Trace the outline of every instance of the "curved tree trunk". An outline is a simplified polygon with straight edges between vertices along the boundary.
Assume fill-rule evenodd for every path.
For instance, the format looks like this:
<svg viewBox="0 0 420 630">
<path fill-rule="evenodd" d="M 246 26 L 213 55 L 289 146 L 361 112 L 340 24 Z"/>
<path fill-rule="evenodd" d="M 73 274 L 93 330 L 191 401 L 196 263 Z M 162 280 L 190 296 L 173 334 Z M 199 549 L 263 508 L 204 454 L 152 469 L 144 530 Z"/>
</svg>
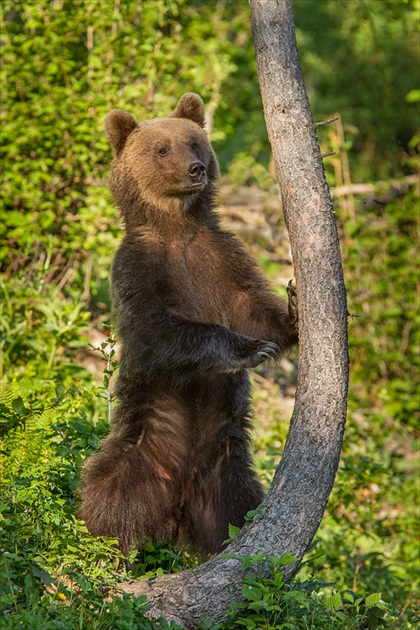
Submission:
<svg viewBox="0 0 420 630">
<path fill-rule="evenodd" d="M 296 403 L 283 456 L 264 504 L 267 509 L 243 528 L 226 550 L 237 556 L 261 553 L 278 556 L 288 551 L 301 560 L 319 526 L 333 483 L 339 460 L 346 410 L 348 373 L 346 300 L 335 217 L 312 118 L 298 59 L 291 5 L 291 0 L 250 0 L 258 71 L 268 132 L 280 185 L 286 222 L 290 233 L 299 301 L 300 355 Z M 232 604 L 241 600 L 241 582 L 244 576 L 239 561 L 217 556 L 197 568 L 173 575 L 165 575 L 150 581 L 136 581 L 122 585 L 123 590 L 138 595 L 146 593 L 154 605 L 149 615 L 175 621 L 185 628 L 195 628 L 203 618 L 219 623 Z M 285 579 L 290 579 L 297 567 L 296 563 L 284 569 Z"/>
</svg>

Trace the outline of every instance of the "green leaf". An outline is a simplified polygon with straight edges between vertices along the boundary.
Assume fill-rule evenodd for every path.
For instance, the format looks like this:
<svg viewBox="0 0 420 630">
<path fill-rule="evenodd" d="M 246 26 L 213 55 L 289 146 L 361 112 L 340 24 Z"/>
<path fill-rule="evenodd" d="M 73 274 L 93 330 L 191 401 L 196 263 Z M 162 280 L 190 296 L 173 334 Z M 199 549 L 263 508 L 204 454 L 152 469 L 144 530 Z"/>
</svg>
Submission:
<svg viewBox="0 0 420 630">
<path fill-rule="evenodd" d="M 240 528 L 236 526 L 229 524 L 228 531 L 229 535 L 229 539 L 231 540 L 237 535 L 240 530 Z"/>
<path fill-rule="evenodd" d="M 297 561 L 297 560 L 293 555 L 293 554 L 289 552 L 285 552 L 279 559 L 279 566 L 283 567 L 291 564 Z"/>
<path fill-rule="evenodd" d="M 381 599 L 382 595 L 381 593 L 374 593 L 366 597 L 365 604 L 366 608 L 368 609 L 377 604 L 378 604 Z"/>
<path fill-rule="evenodd" d="M 414 89 L 407 93 L 405 97 L 405 100 L 410 103 L 416 103 L 420 101 L 420 90 L 418 89 Z"/>
<path fill-rule="evenodd" d="M 250 619 L 238 618 L 240 619 L 235 619 L 235 624 L 238 625 L 245 626 L 248 630 L 253 630 L 258 627 L 257 626 L 255 622 L 251 619 Z"/>
<path fill-rule="evenodd" d="M 65 393 L 65 389 L 62 383 L 60 382 L 56 388 L 56 390 L 55 390 L 57 398 L 61 398 L 64 394 Z"/>
<path fill-rule="evenodd" d="M 263 601 L 253 601 L 246 607 L 250 610 L 256 610 L 254 611 L 263 610 L 269 610 L 268 604 Z"/>
<path fill-rule="evenodd" d="M 32 574 L 43 582 L 43 584 L 48 585 L 55 584 L 56 582 L 52 576 L 46 571 L 42 569 L 33 564 L 32 569 Z"/>
<path fill-rule="evenodd" d="M 336 593 L 331 595 L 326 598 L 326 602 L 325 602 L 328 609 L 333 610 L 340 608 L 343 604 L 342 599 L 340 593 Z"/>
<path fill-rule="evenodd" d="M 244 598 L 250 601 L 260 601 L 262 598 L 262 590 L 258 588 L 252 586 L 244 585 L 242 588 L 242 594 Z"/>
<path fill-rule="evenodd" d="M 24 403 L 21 397 L 20 396 L 18 397 L 12 401 L 12 407 L 15 412 L 20 416 L 26 416 L 30 415 L 31 411 L 25 407 Z"/>
</svg>

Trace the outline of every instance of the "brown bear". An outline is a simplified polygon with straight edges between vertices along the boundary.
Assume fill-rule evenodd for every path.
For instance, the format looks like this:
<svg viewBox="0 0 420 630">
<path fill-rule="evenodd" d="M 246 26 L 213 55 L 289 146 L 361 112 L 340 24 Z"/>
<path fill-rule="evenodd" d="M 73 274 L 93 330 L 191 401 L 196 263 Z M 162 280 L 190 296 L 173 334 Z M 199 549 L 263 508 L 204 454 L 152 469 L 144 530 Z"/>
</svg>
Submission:
<svg viewBox="0 0 420 630">
<path fill-rule="evenodd" d="M 243 526 L 245 514 L 260 505 L 264 494 L 253 468 L 250 452 L 250 387 L 247 369 L 273 358 L 297 342 L 296 292 L 289 287 L 289 306 L 274 294 L 258 267 L 234 236 L 221 228 L 215 210 L 218 164 L 204 129 L 204 104 L 198 95 L 186 93 L 170 116 L 137 123 L 129 113 L 116 109 L 106 117 L 105 130 L 114 154 L 109 186 L 124 222 L 125 236 L 113 262 L 112 292 L 121 344 L 121 357 L 116 392 L 119 401 L 111 431 L 98 452 L 87 461 L 82 476 L 80 515 L 93 535 L 118 536 L 123 554 L 149 538 L 190 547 L 204 553 L 218 552 L 228 535 L 228 524 Z"/>
</svg>

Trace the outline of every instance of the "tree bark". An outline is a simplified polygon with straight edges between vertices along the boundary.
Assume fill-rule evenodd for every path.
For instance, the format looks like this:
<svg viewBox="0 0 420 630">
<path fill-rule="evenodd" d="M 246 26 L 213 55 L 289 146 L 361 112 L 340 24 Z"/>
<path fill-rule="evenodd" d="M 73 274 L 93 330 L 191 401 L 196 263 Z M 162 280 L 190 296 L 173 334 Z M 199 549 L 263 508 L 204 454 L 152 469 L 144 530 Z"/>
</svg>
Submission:
<svg viewBox="0 0 420 630">
<path fill-rule="evenodd" d="M 298 294 L 300 349 L 297 395 L 290 428 L 283 456 L 264 504 L 266 509 L 243 528 L 227 548 L 227 553 L 239 556 L 261 553 L 277 556 L 289 551 L 300 560 L 307 549 L 321 521 L 333 483 L 339 460 L 346 413 L 348 372 L 346 299 L 334 212 L 317 140 L 316 131 L 302 77 L 295 39 L 291 0 L 250 0 L 257 65 L 267 127 L 279 181 L 286 223 L 290 234 Z M 138 595 L 146 593 L 154 605 L 149 615 L 175 621 L 187 629 L 194 628 L 204 619 L 220 622 L 233 603 L 241 602 L 241 583 L 244 577 L 240 561 L 217 556 L 199 567 L 174 575 L 167 575 L 148 581 L 136 581 L 121 585 L 124 591 Z M 284 569 L 286 581 L 295 573 L 298 562 Z"/>
</svg>

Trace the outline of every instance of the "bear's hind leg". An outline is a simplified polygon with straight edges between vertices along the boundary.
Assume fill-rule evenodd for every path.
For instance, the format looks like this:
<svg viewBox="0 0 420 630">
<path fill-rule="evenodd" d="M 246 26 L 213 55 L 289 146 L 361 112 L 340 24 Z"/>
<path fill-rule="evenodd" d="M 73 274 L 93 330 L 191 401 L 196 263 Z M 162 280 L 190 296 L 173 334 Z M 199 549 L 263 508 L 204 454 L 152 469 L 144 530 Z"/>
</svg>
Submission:
<svg viewBox="0 0 420 630">
<path fill-rule="evenodd" d="M 179 532 L 179 544 L 189 545 L 207 554 L 219 553 L 222 549 L 223 543 L 228 537 L 228 528 L 230 524 L 240 527 L 244 525 L 247 512 L 256 509 L 264 499 L 264 492 L 253 468 L 249 448 L 249 437 L 242 429 L 218 438 L 218 451 L 212 461 L 208 460 L 207 465 L 202 466 L 198 463 L 192 473 L 190 481 L 185 487 L 183 497 L 183 516 Z"/>
<path fill-rule="evenodd" d="M 134 544 L 142 544 L 147 538 L 168 541 L 174 537 L 177 527 L 176 503 L 175 498 L 176 492 L 174 479 L 164 471 L 154 459 L 151 451 L 148 447 L 147 429 L 137 430 L 137 440 L 133 439 L 133 426 L 116 425 L 104 443 L 99 453 L 89 458 L 82 473 L 81 502 L 79 513 L 92 535 L 97 536 L 104 535 L 118 538 L 122 552 L 126 557 Z"/>
</svg>

